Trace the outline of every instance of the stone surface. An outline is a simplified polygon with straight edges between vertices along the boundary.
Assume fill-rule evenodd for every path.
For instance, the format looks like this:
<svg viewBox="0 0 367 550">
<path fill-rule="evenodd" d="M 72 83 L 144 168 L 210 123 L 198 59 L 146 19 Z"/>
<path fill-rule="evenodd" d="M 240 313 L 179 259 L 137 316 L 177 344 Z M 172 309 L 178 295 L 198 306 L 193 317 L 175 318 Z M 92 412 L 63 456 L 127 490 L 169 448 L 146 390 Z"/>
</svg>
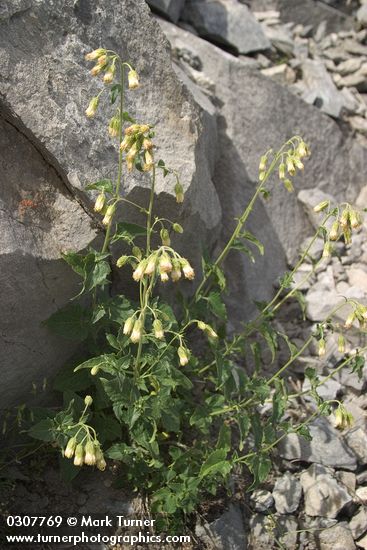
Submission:
<svg viewBox="0 0 367 550">
<path fill-rule="evenodd" d="M 264 50 L 270 47 L 270 43 L 263 31 L 261 26 L 246 6 L 240 4 L 234 0 L 187 0 L 185 6 L 182 16 L 183 20 L 193 25 L 200 35 L 215 43 L 225 45 L 234 49 L 239 53 L 242 54 Z"/>
<path fill-rule="evenodd" d="M 366 533 L 367 529 L 367 513 L 366 509 L 362 506 L 359 510 L 351 519 L 349 523 L 349 527 L 351 532 L 354 539 L 358 539 L 359 538 Z"/>
<path fill-rule="evenodd" d="M 171 65 L 167 42 L 143 0 L 114 0 L 106 7 L 102 0 L 92 3 L 88 0 L 58 2 L 29 0 L 26 10 L 8 1 L 6 15 L 0 19 L 0 51 L 4 63 L 0 78 L 0 106 L 9 128 L 2 138 L 6 152 L 3 170 L 1 219 L 11 233 L 1 251 L 6 268 L 1 270 L 3 303 L 12 313 L 11 320 L 2 319 L 0 332 L 3 342 L 0 353 L 3 399 L 1 405 L 7 405 L 9 396 L 16 400 L 20 392 L 29 392 L 31 380 L 38 381 L 40 374 L 51 376 L 66 356 L 73 351 L 38 327 L 39 323 L 76 293 L 72 273 L 59 261 L 61 248 L 81 249 L 92 241 L 97 231 L 90 228 L 92 218 L 90 198 L 82 191 L 87 183 L 115 174 L 117 152 L 106 131 L 109 114 L 96 116 L 91 122 L 83 113 L 89 101 L 104 85 L 89 76 L 90 65 L 84 59 L 84 54 L 99 45 L 103 36 L 105 46 L 116 50 L 137 67 L 143 86 L 127 96 L 126 108 L 141 120 L 155 124 L 159 155 L 180 173 L 187 197 L 183 208 L 177 208 L 173 192 L 174 182 L 158 178 L 156 212 L 169 217 L 180 217 L 186 231 L 180 241 L 183 250 L 188 243 L 193 264 L 197 263 L 202 241 L 208 249 L 215 240 L 221 220 L 221 208 L 211 178 L 215 149 L 215 128 L 205 133 L 210 118 L 194 100 L 192 94 L 176 75 Z M 138 176 L 123 187 L 123 194 L 145 205 L 148 197 L 146 176 Z M 27 207 L 23 213 L 19 210 L 21 201 L 33 199 L 38 208 Z M 125 218 L 140 223 L 135 211 L 124 207 Z M 19 142 L 16 158 L 28 157 L 29 161 L 15 166 L 15 145 Z M 19 386 L 19 371 L 26 377 Z M 201 231 L 205 226 L 209 231 L 206 235 Z"/>
<path fill-rule="evenodd" d="M 365 429 L 358 426 L 348 431 L 348 432 L 345 436 L 345 440 L 349 448 L 354 452 L 357 457 L 360 464 L 365 466 L 367 463 L 367 435 Z"/>
<path fill-rule="evenodd" d="M 344 507 L 353 500 L 352 496 L 347 492 L 345 488 L 338 484 L 333 475 L 333 470 L 325 467 L 319 464 L 312 464 L 306 471 L 301 474 L 300 481 L 304 493 L 305 509 L 305 513 L 310 516 L 321 516 L 331 518 L 335 518 Z"/>
<path fill-rule="evenodd" d="M 292 516 L 287 516 L 275 514 L 270 517 L 262 514 L 256 514 L 250 518 L 249 526 L 250 530 L 249 537 L 249 544 L 251 549 L 264 550 L 275 547 L 275 544 L 281 543 L 288 550 L 297 550 L 297 543 L 298 535 L 297 531 L 298 527 L 297 520 Z M 276 539 L 278 543 L 275 542 Z"/>
<path fill-rule="evenodd" d="M 365 4 L 361 6 L 357 12 L 357 19 L 363 26 L 367 27 L 367 4 Z"/>
<path fill-rule="evenodd" d="M 306 102 L 316 106 L 325 113 L 335 118 L 339 118 L 344 104 L 343 98 L 338 91 L 331 77 L 322 62 L 309 59 L 302 63 L 303 82 L 306 88 L 306 90 L 302 96 L 302 97 Z"/>
<path fill-rule="evenodd" d="M 175 23 L 177 23 L 183 9 L 186 0 L 147 0 L 147 2 L 150 6 L 152 8 L 160 13 L 166 16 Z"/>
<path fill-rule="evenodd" d="M 319 545 L 319 550 L 353 550 L 357 548 L 355 544 L 351 533 L 349 529 L 347 524 L 343 523 L 344 524 L 339 524 L 325 530 L 316 535 Z"/>
<path fill-rule="evenodd" d="M 265 513 L 270 511 L 274 504 L 274 499 L 272 493 L 268 491 L 261 489 L 256 489 L 252 494 L 250 500 L 252 504 L 255 511 L 258 512 Z"/>
<path fill-rule="evenodd" d="M 239 548 L 246 550 L 247 546 L 247 539 L 243 520 L 241 512 L 239 508 L 233 505 L 231 505 L 228 511 L 212 523 L 203 525 L 197 524 L 195 530 L 196 535 L 206 544 L 208 548 L 214 548 L 218 550 L 238 550 Z"/>
<path fill-rule="evenodd" d="M 332 427 L 325 417 L 321 417 L 309 424 L 309 429 L 312 436 L 312 441 L 307 441 L 296 434 L 287 434 L 279 443 L 278 448 L 280 456 L 289 460 L 299 460 L 307 462 L 315 462 L 327 466 L 342 468 L 348 470 L 355 470 L 357 465 L 356 457 L 347 447 L 341 439 L 337 430 Z"/>
<path fill-rule="evenodd" d="M 300 482 L 295 476 L 288 472 L 281 478 L 277 479 L 272 493 L 274 500 L 277 512 L 283 514 L 288 514 L 296 511 L 299 505 L 302 493 L 302 488 Z"/>
</svg>

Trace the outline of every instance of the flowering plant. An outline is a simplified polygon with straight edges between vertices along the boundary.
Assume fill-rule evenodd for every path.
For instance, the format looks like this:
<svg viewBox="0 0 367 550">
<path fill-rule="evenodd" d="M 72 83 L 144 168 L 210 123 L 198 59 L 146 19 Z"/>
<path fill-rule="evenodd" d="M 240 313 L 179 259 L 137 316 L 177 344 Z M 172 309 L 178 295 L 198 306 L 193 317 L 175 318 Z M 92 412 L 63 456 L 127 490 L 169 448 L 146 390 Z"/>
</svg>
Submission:
<svg viewBox="0 0 367 550">
<path fill-rule="evenodd" d="M 54 314 L 46 324 L 64 337 L 81 337 L 89 354 L 75 365 L 65 367 L 56 380 L 56 388 L 64 392 L 67 408 L 54 414 L 49 413 L 29 431 L 33 437 L 52 442 L 59 447 L 65 464 L 74 464 L 73 476 L 83 464 L 105 469 L 106 457 L 125 465 L 119 471 L 119 484 L 127 484 L 149 496 L 152 510 L 169 515 L 193 512 L 205 493 L 214 493 L 236 468 L 246 464 L 253 476 L 253 487 L 265 479 L 271 468 L 271 451 L 285 434 L 294 431 L 308 438 L 307 419 L 295 425 L 284 416 L 290 396 L 282 375 L 316 339 L 321 357 L 325 352 L 327 334 L 339 329 L 339 352 L 344 355 L 344 332 L 356 320 L 364 326 L 367 318 L 366 307 L 350 300 L 351 312 L 343 328 L 334 321 L 333 311 L 301 347 L 296 347 L 286 335 L 277 333 L 271 322 L 280 307 L 293 296 L 299 296 L 299 285 L 293 284 L 293 278 L 318 235 L 325 239 L 323 259 L 331 254 L 332 242 L 341 237 L 350 242 L 352 231 L 361 224 L 360 215 L 349 205 L 334 208 L 326 201 L 315 208 L 325 216 L 309 245 L 293 269 L 282 278 L 279 290 L 268 304 L 260 304 L 258 315 L 239 332 L 230 336 L 226 334 L 227 310 L 222 298 L 226 285 L 223 263 L 231 249 L 249 253 L 248 244 L 253 245 L 263 254 L 263 245 L 244 227 L 258 197 L 269 194 L 266 186 L 275 170 L 286 191 L 293 192 L 292 176 L 304 169 L 304 162 L 310 155 L 309 148 L 300 136 L 291 137 L 276 153 L 270 150 L 260 159 L 259 178 L 253 197 L 240 216 L 228 242 L 215 260 L 203 260 L 203 273 L 191 298 L 182 298 L 176 311 L 155 292 L 158 283 L 177 284 L 183 278 L 193 281 L 196 274 L 189 261 L 171 246 L 171 232 L 179 234 L 185 229 L 176 221 L 154 216 L 156 171 L 173 179 L 177 203 L 184 201 L 184 189 L 176 172 L 155 156 L 153 124 L 136 122 L 124 109 L 125 86 L 131 91 L 139 87 L 138 73 L 115 52 L 100 47 L 86 56 L 94 65 L 90 74 L 102 76 L 105 88 L 91 99 L 85 115 L 92 118 L 99 108 L 103 91 L 107 89 L 112 106 L 118 105 L 108 125 L 108 132 L 118 145 L 117 180 L 103 179 L 85 187 L 96 193 L 94 210 L 100 217 L 106 232 L 101 250 L 88 249 L 83 255 L 70 251 L 63 254 L 64 259 L 81 278 L 81 294 L 90 295 L 89 306 L 73 305 Z M 151 181 L 148 206 L 132 203 L 121 194 L 123 173 L 127 177 L 134 171 L 150 173 Z M 109 294 L 109 277 L 113 262 L 117 269 L 131 269 L 131 276 L 138 286 L 137 301 Z M 352 420 L 341 402 L 324 402 L 316 391 L 321 382 L 310 368 L 306 374 L 311 380 L 311 391 L 318 403 L 317 414 L 328 414 L 335 409 L 337 425 L 343 426 Z M 264 377 L 261 370 L 263 342 L 269 348 L 275 365 L 280 338 L 288 344 L 289 356 L 285 363 L 278 365 L 271 377 Z M 146 217 L 145 227 L 118 220 L 120 202 L 134 204 Z M 361 358 L 358 354 L 342 358 L 338 370 L 348 364 L 361 369 Z M 114 259 L 110 247 L 125 246 L 125 253 Z M 251 355 L 254 365 L 252 373 L 245 368 Z M 194 354 L 192 343 L 196 338 L 201 343 Z M 263 404 L 270 402 L 270 412 L 263 413 Z M 327 225 L 330 218 L 336 219 L 329 230 Z M 160 242 L 156 247 L 151 243 L 159 236 Z"/>
</svg>

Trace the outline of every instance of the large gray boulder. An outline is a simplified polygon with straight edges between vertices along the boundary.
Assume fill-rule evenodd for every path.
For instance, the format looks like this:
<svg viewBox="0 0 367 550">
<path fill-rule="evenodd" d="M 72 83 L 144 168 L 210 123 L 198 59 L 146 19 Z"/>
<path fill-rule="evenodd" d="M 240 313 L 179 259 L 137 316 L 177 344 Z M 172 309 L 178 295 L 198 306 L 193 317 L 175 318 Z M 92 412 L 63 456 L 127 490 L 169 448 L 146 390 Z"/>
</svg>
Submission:
<svg viewBox="0 0 367 550">
<path fill-rule="evenodd" d="M 247 6 L 241 4 L 234 0 L 187 0 L 182 15 L 182 19 L 191 24 L 202 37 L 228 48 L 230 48 L 241 54 L 245 54 L 268 49 L 271 45 L 264 33 L 262 28 L 250 11 Z"/>
<path fill-rule="evenodd" d="M 177 22 L 180 16 L 184 6 L 186 0 L 147 0 L 147 2 L 153 10 L 155 10 L 169 19 L 175 23 Z"/>
<path fill-rule="evenodd" d="M 98 231 L 90 226 L 94 222 L 90 198 L 83 190 L 87 183 L 116 175 L 117 143 L 112 142 L 107 134 L 108 113 L 98 114 L 94 120 L 87 120 L 84 113 L 90 98 L 104 86 L 89 74 L 90 64 L 85 63 L 84 54 L 102 45 L 115 50 L 137 67 L 142 83 L 141 88 L 127 95 L 126 109 L 142 121 L 155 124 L 159 156 L 180 173 L 187 200 L 178 208 L 174 199 L 174 181 L 159 177 L 157 183 L 158 211 L 167 217 L 181 216 L 186 230 L 180 244 L 198 269 L 200 265 L 198 256 L 204 242 L 209 249 L 216 240 L 221 217 L 221 207 L 211 178 L 216 142 L 215 120 L 197 104 L 186 86 L 180 82 L 171 65 L 167 41 L 143 0 L 112 0 L 107 4 L 101 0 L 67 0 L 61 3 L 55 0 L 24 0 L 16 3 L 9 1 L 2 5 L 0 24 L 0 49 L 2 61 L 0 73 L 0 108 L 6 121 L 0 132 L 3 145 L 0 218 L 2 246 L 0 252 L 2 286 L 0 297 L 4 313 L 0 328 L 2 343 L 0 348 L 1 406 L 6 406 L 31 389 L 31 383 L 52 375 L 73 351 L 73 347 L 52 336 L 38 325 L 76 294 L 77 286 L 70 270 L 60 259 L 62 249 L 81 250 L 95 239 Z M 146 177 L 124 182 L 122 193 L 139 203 L 146 203 L 148 181 Z M 23 199 L 33 201 L 36 206 L 27 203 L 24 212 L 18 207 Z M 136 213 L 125 210 L 126 219 L 136 220 Z M 204 132 L 210 123 L 209 136 Z"/>
</svg>

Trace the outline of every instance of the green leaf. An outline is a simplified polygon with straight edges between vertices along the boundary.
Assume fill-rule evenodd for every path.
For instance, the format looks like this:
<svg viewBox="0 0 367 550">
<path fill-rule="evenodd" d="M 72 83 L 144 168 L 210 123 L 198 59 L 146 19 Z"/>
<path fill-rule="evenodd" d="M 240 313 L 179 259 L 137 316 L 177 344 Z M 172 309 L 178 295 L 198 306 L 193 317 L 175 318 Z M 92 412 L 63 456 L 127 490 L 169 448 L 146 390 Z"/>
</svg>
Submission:
<svg viewBox="0 0 367 550">
<path fill-rule="evenodd" d="M 121 91 L 121 84 L 115 84 L 111 87 L 110 94 L 111 104 L 114 104 L 117 98 Z"/>
<path fill-rule="evenodd" d="M 111 416 L 108 416 L 104 414 L 95 414 L 93 418 L 93 425 L 98 435 L 98 438 L 102 445 L 109 441 L 113 441 L 117 439 L 121 438 L 121 432 L 122 430 L 121 425 L 116 419 Z"/>
<path fill-rule="evenodd" d="M 83 308 L 78 304 L 72 304 L 60 309 L 49 317 L 43 324 L 54 333 L 68 339 L 82 341 L 88 337 L 89 331 L 91 324 L 90 311 Z"/>
<path fill-rule="evenodd" d="M 111 194 L 115 193 L 114 192 L 114 188 L 113 183 L 111 180 L 107 179 L 103 179 L 96 182 L 88 184 L 85 188 L 87 190 L 97 190 L 103 192 L 101 191 Z"/>
<path fill-rule="evenodd" d="M 111 267 L 107 261 L 100 261 L 94 264 L 94 268 L 87 272 L 86 277 L 84 283 L 84 287 L 85 291 L 90 291 L 99 286 L 104 286 L 110 282 L 107 278 L 111 271 Z"/>
<path fill-rule="evenodd" d="M 255 488 L 267 478 L 272 466 L 270 459 L 261 454 L 249 458 L 246 462 L 250 470 L 254 477 L 252 485 L 248 488 L 248 492 L 249 491 Z"/>
<path fill-rule="evenodd" d="M 227 318 L 227 314 L 226 307 L 221 298 L 221 296 L 219 292 L 211 292 L 207 298 L 210 307 L 212 312 L 219 318 L 225 321 Z"/>
<path fill-rule="evenodd" d="M 59 454 L 58 460 L 62 479 L 67 483 L 69 483 L 79 474 L 82 469 L 82 468 L 75 466 L 74 467 L 73 461 L 64 457 Z"/>
<path fill-rule="evenodd" d="M 50 442 L 54 440 L 55 438 L 53 431 L 54 429 L 54 423 L 52 419 L 48 418 L 43 420 L 42 420 L 36 424 L 31 427 L 28 431 L 28 435 L 33 438 L 41 441 Z"/>
<path fill-rule="evenodd" d="M 111 334 L 112 333 L 107 333 L 106 336 L 106 338 L 111 347 L 119 351 L 121 350 L 121 347 L 118 340 L 115 335 Z"/>
<path fill-rule="evenodd" d="M 201 478 L 209 476 L 212 476 L 216 474 L 220 474 L 224 477 L 230 472 L 231 468 L 231 463 L 226 460 L 227 452 L 225 449 L 217 449 L 210 453 L 210 454 L 201 467 L 199 475 Z"/>
<path fill-rule="evenodd" d="M 77 366 L 74 370 L 74 372 L 78 372 L 82 369 L 91 369 L 95 367 L 99 368 L 105 371 L 105 372 L 114 373 L 117 362 L 115 354 L 104 354 L 99 356 L 91 358 Z"/>
<path fill-rule="evenodd" d="M 129 122 L 135 125 L 136 121 L 133 117 L 131 117 L 127 111 L 125 111 L 122 113 L 122 117 L 124 121 Z"/>
<path fill-rule="evenodd" d="M 251 233 L 249 231 L 245 231 L 241 234 L 241 238 L 242 238 L 250 242 L 255 245 L 258 249 L 261 255 L 264 255 L 264 247 L 262 243 Z"/>
<path fill-rule="evenodd" d="M 132 245 L 134 244 L 134 239 L 139 236 L 146 236 L 146 228 L 136 224 L 124 222 L 117 223 L 116 231 L 114 235 L 111 240 L 111 243 L 118 242 L 116 241 L 122 240 L 127 242 Z"/>
<path fill-rule="evenodd" d="M 131 447 L 124 443 L 119 443 L 111 446 L 106 452 L 106 456 L 114 460 L 117 460 L 122 461 L 128 456 L 135 453 L 134 452 L 134 451 Z"/>
<path fill-rule="evenodd" d="M 228 425 L 223 423 L 221 427 L 216 445 L 217 449 L 222 449 L 226 451 L 227 452 L 229 452 L 231 448 L 231 427 Z"/>
<path fill-rule="evenodd" d="M 294 292 L 293 295 L 297 300 L 299 304 L 301 309 L 303 321 L 304 320 L 306 319 L 306 302 L 304 294 L 300 291 L 298 290 Z"/>
</svg>

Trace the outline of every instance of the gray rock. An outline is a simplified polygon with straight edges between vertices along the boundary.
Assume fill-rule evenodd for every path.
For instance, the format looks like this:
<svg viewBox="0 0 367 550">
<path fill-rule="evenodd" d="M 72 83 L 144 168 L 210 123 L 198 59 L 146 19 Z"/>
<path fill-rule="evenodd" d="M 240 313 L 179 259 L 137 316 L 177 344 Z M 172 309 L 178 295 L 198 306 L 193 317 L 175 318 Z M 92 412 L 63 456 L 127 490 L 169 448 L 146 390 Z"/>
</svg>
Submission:
<svg viewBox="0 0 367 550">
<path fill-rule="evenodd" d="M 335 477 L 346 490 L 352 495 L 355 493 L 356 485 L 356 476 L 353 472 L 349 472 L 342 470 L 340 470 L 335 472 Z"/>
<path fill-rule="evenodd" d="M 343 107 L 343 98 L 338 91 L 331 77 L 322 62 L 309 59 L 302 62 L 302 67 L 303 81 L 307 90 L 302 97 L 306 102 L 316 106 L 325 113 L 335 118 L 339 118 Z"/>
<path fill-rule="evenodd" d="M 365 58 L 361 57 L 356 57 L 354 58 L 350 58 L 338 64 L 335 70 L 342 76 L 345 76 L 349 74 L 354 73 L 359 70 L 362 64 L 365 60 Z"/>
<path fill-rule="evenodd" d="M 314 187 L 314 188 L 299 191 L 297 197 L 303 206 L 314 228 L 317 229 L 320 225 L 325 214 L 319 212 L 319 213 L 314 212 L 314 207 L 324 201 L 329 201 L 332 206 L 335 202 L 335 198 L 331 194 L 327 193 L 322 190 L 318 188 Z"/>
<path fill-rule="evenodd" d="M 247 546 L 247 540 L 246 533 L 241 511 L 238 506 L 230 505 L 229 510 L 212 523 L 203 525 L 197 523 L 195 530 L 196 535 L 206 544 L 208 548 L 214 548 L 217 550 L 236 550 L 240 549 L 246 550 Z"/>
<path fill-rule="evenodd" d="M 367 534 L 357 541 L 357 544 L 358 548 L 363 548 L 361 549 L 367 550 Z"/>
<path fill-rule="evenodd" d="M 316 536 L 319 546 L 318 546 L 320 550 L 355 550 L 356 548 L 352 535 L 348 527 L 348 524 L 344 523 L 343 524 L 339 524 L 318 533 Z"/>
<path fill-rule="evenodd" d="M 293 516 L 287 516 L 276 514 L 269 516 L 265 516 L 261 514 L 256 514 L 250 518 L 249 526 L 250 530 L 249 537 L 249 543 L 251 548 L 258 550 L 265 550 L 270 547 L 271 549 L 276 545 L 276 540 L 282 544 L 288 550 L 296 550 L 298 535 L 297 530 L 298 526 L 297 521 Z"/>
<path fill-rule="evenodd" d="M 367 486 L 362 486 L 364 487 L 359 487 L 356 491 L 356 496 L 355 501 L 360 504 L 367 505 Z"/>
<path fill-rule="evenodd" d="M 296 22 L 305 25 L 311 25 L 316 29 L 322 20 L 326 22 L 326 30 L 328 33 L 339 32 L 343 29 L 352 29 L 354 25 L 353 18 L 345 15 L 340 11 L 326 5 L 325 2 L 316 0 L 293 0 L 290 2 L 287 0 L 278 0 L 277 6 L 280 11 L 282 21 Z"/>
<path fill-rule="evenodd" d="M 31 382 L 52 374 L 73 350 L 38 327 L 39 323 L 76 293 L 75 279 L 60 259 L 61 248 L 81 250 L 95 238 L 90 198 L 83 191 L 85 184 L 115 173 L 117 153 L 106 132 L 107 117 L 98 115 L 91 121 L 86 119 L 84 112 L 89 100 L 102 86 L 89 76 L 89 66 L 82 57 L 105 37 L 105 45 L 122 53 L 137 67 L 143 86 L 127 97 L 126 108 L 143 120 L 155 124 L 159 154 L 180 173 L 187 196 L 182 216 L 185 229 L 182 252 L 189 245 L 192 262 L 198 261 L 201 239 L 210 248 L 219 229 L 221 209 L 211 178 L 215 155 L 215 131 L 211 125 L 209 141 L 204 134 L 209 119 L 173 71 L 166 41 L 143 0 L 114 0 L 107 6 L 99 0 L 91 6 L 89 2 L 30 0 L 26 9 L 15 9 L 12 2 L 7 3 L 16 16 L 0 19 L 0 44 L 3 66 L 0 77 L 1 108 L 10 126 L 1 132 L 5 152 L 1 215 L 5 246 L 2 246 L 2 303 L 13 315 L 1 323 L 1 332 L 4 342 L 1 347 L 2 405 L 7 405 L 11 396 L 16 401 L 21 391 L 28 391 Z M 174 200 L 173 183 L 159 178 L 157 182 L 157 213 L 171 217 L 180 214 Z M 145 176 L 125 184 L 123 193 L 145 204 L 147 199 Z M 38 206 L 19 211 L 20 202 L 31 198 Z M 139 223 L 136 213 L 126 207 L 126 218 Z M 15 144 L 19 157 L 28 160 L 14 167 Z M 206 236 L 198 237 L 205 225 L 210 230 Z"/>
<path fill-rule="evenodd" d="M 345 440 L 348 446 L 354 453 L 357 457 L 360 464 L 365 466 L 367 463 L 367 435 L 365 430 L 362 427 L 358 426 L 350 430 L 349 430 L 345 436 Z"/>
<path fill-rule="evenodd" d="M 252 502 L 253 507 L 256 512 L 265 513 L 270 511 L 274 504 L 274 499 L 271 492 L 261 489 L 256 489 L 252 494 L 250 498 L 251 504 Z"/>
<path fill-rule="evenodd" d="M 357 17 L 357 19 L 362 26 L 366 26 L 367 28 L 367 4 L 363 4 L 358 10 L 356 15 Z"/>
<path fill-rule="evenodd" d="M 342 385 L 337 381 L 332 378 L 328 379 L 326 383 L 322 383 L 326 376 L 320 376 L 319 378 L 322 385 L 317 388 L 317 392 L 320 397 L 326 400 L 330 400 L 335 399 L 342 389 Z M 311 388 L 310 380 L 306 378 L 303 383 L 302 388 L 303 391 L 309 391 Z M 329 344 L 329 342 L 326 343 Z"/>
<path fill-rule="evenodd" d="M 283 477 L 276 480 L 272 494 L 275 502 L 275 507 L 278 513 L 283 514 L 288 514 L 296 511 L 299 505 L 302 493 L 302 488 L 300 482 L 295 476 L 288 472 L 286 472 Z"/>
<path fill-rule="evenodd" d="M 199 35 L 219 44 L 223 44 L 233 48 L 239 53 L 245 54 L 268 49 L 270 44 L 263 31 L 261 26 L 246 6 L 238 3 L 234 0 L 187 0 L 182 16 L 183 20 L 189 22 L 198 31 Z"/>
<path fill-rule="evenodd" d="M 269 40 L 274 48 L 275 48 L 282 53 L 288 56 L 292 56 L 294 53 L 295 44 L 291 34 L 284 26 L 269 26 L 267 23 L 262 26 L 265 35 Z"/>
<path fill-rule="evenodd" d="M 317 290 L 313 288 L 305 295 L 307 317 L 312 321 L 324 321 L 329 316 L 331 311 L 340 304 L 346 301 L 334 291 Z"/>
<path fill-rule="evenodd" d="M 352 496 L 347 492 L 345 488 L 338 484 L 333 475 L 333 470 L 325 467 L 320 464 L 312 464 L 306 471 L 301 474 L 300 481 L 304 493 L 305 507 L 305 513 L 310 516 L 321 516 L 331 518 L 335 518 L 343 508 L 353 500 Z"/>
<path fill-rule="evenodd" d="M 160 13 L 166 16 L 176 24 L 179 19 L 185 3 L 185 0 L 146 0 L 149 5 Z"/>
<path fill-rule="evenodd" d="M 367 513 L 366 509 L 362 506 L 359 510 L 351 519 L 349 523 L 349 527 L 351 532 L 354 539 L 357 539 L 367 532 Z"/>
<path fill-rule="evenodd" d="M 352 128 L 358 132 L 359 132 L 364 135 L 367 135 L 367 119 L 363 117 L 359 116 L 352 116 L 354 117 L 349 117 L 348 120 Z M 366 82 L 367 80 L 367 75 L 364 76 L 365 80 Z"/>
<path fill-rule="evenodd" d="M 306 462 L 315 462 L 326 466 L 342 468 L 348 470 L 355 470 L 357 466 L 356 456 L 348 448 L 340 437 L 336 429 L 332 427 L 325 417 L 321 417 L 310 423 L 309 428 L 312 437 L 312 441 L 307 441 L 296 434 L 288 434 L 282 439 L 278 445 L 278 449 L 280 456 L 288 460 L 298 460 Z"/>
</svg>

